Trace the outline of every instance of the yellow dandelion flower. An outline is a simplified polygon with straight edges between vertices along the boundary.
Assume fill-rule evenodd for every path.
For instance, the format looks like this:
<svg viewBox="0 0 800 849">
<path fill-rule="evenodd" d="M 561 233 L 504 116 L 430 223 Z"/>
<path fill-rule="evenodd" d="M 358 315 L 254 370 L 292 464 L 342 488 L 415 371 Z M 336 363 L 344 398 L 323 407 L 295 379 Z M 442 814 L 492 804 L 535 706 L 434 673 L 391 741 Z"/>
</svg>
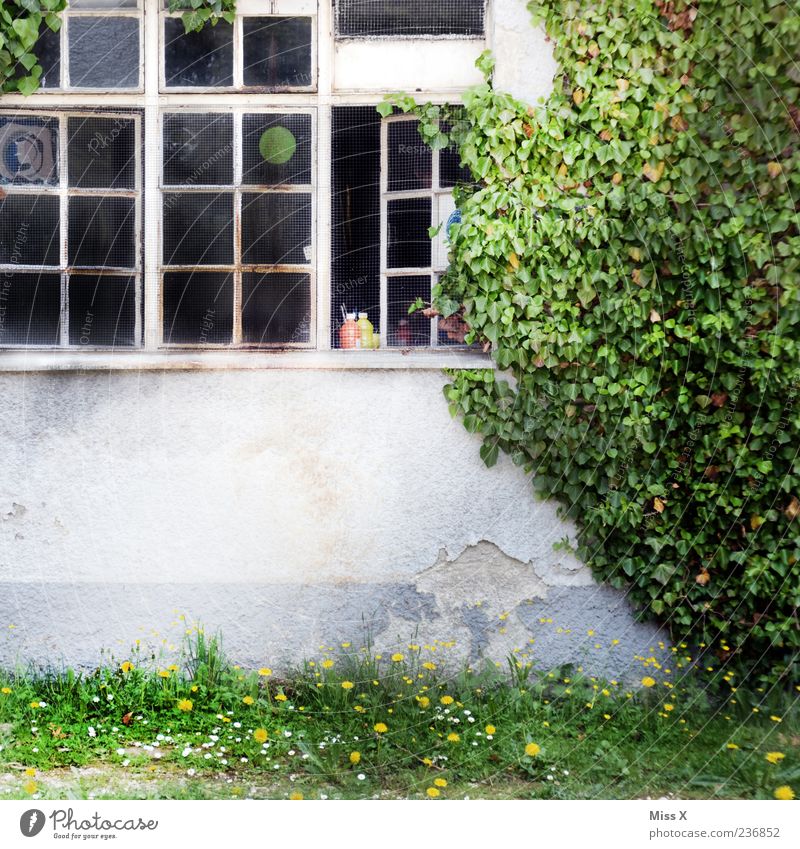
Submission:
<svg viewBox="0 0 800 849">
<path fill-rule="evenodd" d="M 170 678 L 171 674 L 172 673 L 168 670 L 159 670 L 158 672 L 158 676 L 165 679 Z"/>
<path fill-rule="evenodd" d="M 121 671 L 126 674 L 132 671 L 134 667 L 133 663 L 129 661 L 124 661 L 120 666 Z"/>
<path fill-rule="evenodd" d="M 772 721 L 778 723 L 782 722 L 782 718 L 771 714 L 770 719 Z"/>
<path fill-rule="evenodd" d="M 646 676 L 641 679 L 642 686 L 649 688 L 655 686 L 656 682 L 652 677 Z"/>
<path fill-rule="evenodd" d="M 454 732 L 452 732 L 447 735 L 447 741 L 450 742 L 455 743 L 460 741 L 460 735 Z"/>
<path fill-rule="evenodd" d="M 330 659 L 326 659 L 322 661 L 321 666 L 325 669 L 329 669 L 333 667 L 334 665 L 334 661 Z"/>
<path fill-rule="evenodd" d="M 258 675 L 262 677 L 267 677 L 272 675 L 272 670 L 269 668 L 263 667 L 258 670 Z"/>
<path fill-rule="evenodd" d="M 280 694 L 276 694 L 275 699 L 278 701 L 283 702 L 287 701 L 287 696 L 282 693 L 278 693 Z"/>
<path fill-rule="evenodd" d="M 40 705 L 38 701 L 32 701 L 29 706 L 33 709 L 38 709 Z"/>
<path fill-rule="evenodd" d="M 423 668 L 431 671 L 436 669 L 437 668 L 435 663 L 428 661 L 422 664 Z"/>
<path fill-rule="evenodd" d="M 177 707 L 180 711 L 185 712 L 190 712 L 193 708 L 193 704 L 192 700 L 186 699 L 182 699 L 178 701 Z"/>
<path fill-rule="evenodd" d="M 385 733 L 389 730 L 386 724 L 382 722 L 379 722 L 374 725 L 374 731 L 380 734 Z"/>
<path fill-rule="evenodd" d="M 304 798 L 303 792 L 295 791 L 290 794 L 289 799 L 292 800 L 303 800 Z"/>
<path fill-rule="evenodd" d="M 435 787 L 428 787 L 426 791 L 427 795 L 431 798 L 436 798 L 440 796 L 440 790 Z"/>
<path fill-rule="evenodd" d="M 400 662 L 404 660 L 404 655 L 400 653 L 396 653 L 391 656 L 391 660 L 394 662 Z"/>
<path fill-rule="evenodd" d="M 167 671 L 173 672 L 177 672 L 179 668 L 176 664 L 172 664 L 167 667 Z"/>
<path fill-rule="evenodd" d="M 36 782 L 31 779 L 23 784 L 23 790 L 30 795 L 33 795 L 38 790 L 38 786 Z"/>
<path fill-rule="evenodd" d="M 447 787 L 447 783 L 446 779 L 442 778 L 436 778 L 433 783 L 438 787 L 443 788 Z"/>
<path fill-rule="evenodd" d="M 266 742 L 268 737 L 268 733 L 266 729 L 262 728 L 258 728 L 254 730 L 253 735 L 254 738 L 257 743 L 262 744 Z"/>
<path fill-rule="evenodd" d="M 672 704 L 667 703 L 663 705 L 665 712 L 670 712 L 674 710 L 674 705 Z"/>
<path fill-rule="evenodd" d="M 485 726 L 485 733 L 488 735 L 494 735 L 496 732 L 496 726 L 490 724 Z"/>
<path fill-rule="evenodd" d="M 354 683 L 350 681 L 343 681 L 341 684 L 342 689 L 349 690 L 353 688 L 354 687 Z"/>
<path fill-rule="evenodd" d="M 11 694 L 12 690 L 10 687 L 4 686 L 0 691 L 2 694 L 6 695 Z"/>
<path fill-rule="evenodd" d="M 349 756 L 349 760 L 352 765 L 357 765 L 361 760 L 361 754 L 357 751 L 352 751 Z"/>
<path fill-rule="evenodd" d="M 736 744 L 732 742 L 728 742 L 726 746 L 728 748 L 726 749 L 734 750 L 738 750 L 739 746 Z"/>
<path fill-rule="evenodd" d="M 254 698 L 249 695 L 245 695 L 242 700 L 245 705 L 250 705 L 254 704 Z"/>
<path fill-rule="evenodd" d="M 777 752 L 770 752 L 766 753 L 765 757 L 768 762 L 772 764 L 777 764 L 781 762 L 785 757 L 784 753 L 775 751 Z"/>
<path fill-rule="evenodd" d="M 427 766 L 432 766 L 432 760 L 426 757 L 422 759 L 422 763 Z"/>
<path fill-rule="evenodd" d="M 541 749 L 539 745 L 535 743 L 531 742 L 526 745 L 525 750 L 525 754 L 530 757 L 535 757 L 540 753 Z"/>
<path fill-rule="evenodd" d="M 775 789 L 774 794 L 774 798 L 780 800 L 791 800 L 795 799 L 795 794 L 790 785 L 782 785 Z"/>
<path fill-rule="evenodd" d="M 25 774 L 30 777 L 34 777 L 36 774 L 36 769 L 31 767 L 25 769 Z"/>
<path fill-rule="evenodd" d="M 430 699 L 426 696 L 417 697 L 417 700 L 421 708 L 425 708 L 429 707 L 430 703 Z"/>
<path fill-rule="evenodd" d="M 453 697 L 448 695 L 443 695 L 440 699 L 441 704 L 446 705 L 446 706 L 451 704 L 455 701 Z"/>
</svg>

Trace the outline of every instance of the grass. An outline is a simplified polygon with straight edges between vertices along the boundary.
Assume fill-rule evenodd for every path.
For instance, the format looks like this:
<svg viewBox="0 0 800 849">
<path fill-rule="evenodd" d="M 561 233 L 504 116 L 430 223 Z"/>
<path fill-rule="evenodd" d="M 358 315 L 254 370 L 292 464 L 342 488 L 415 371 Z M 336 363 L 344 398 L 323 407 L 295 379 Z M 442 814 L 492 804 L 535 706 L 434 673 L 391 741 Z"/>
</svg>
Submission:
<svg viewBox="0 0 800 849">
<path fill-rule="evenodd" d="M 267 668 L 246 671 L 225 659 L 218 637 L 190 628 L 181 663 L 162 667 L 136 647 L 125 660 L 111 660 L 92 672 L 26 670 L 0 676 L 0 797 L 9 798 L 495 798 L 773 798 L 776 789 L 800 782 L 800 738 L 791 694 L 748 693 L 720 668 L 710 670 L 727 688 L 713 696 L 677 656 L 674 671 L 649 658 L 641 658 L 642 674 L 634 682 L 600 681 L 573 667 L 538 673 L 519 657 L 510 658 L 507 670 L 463 668 L 447 661 L 451 644 L 411 645 L 389 657 L 344 643 L 281 678 Z"/>
</svg>

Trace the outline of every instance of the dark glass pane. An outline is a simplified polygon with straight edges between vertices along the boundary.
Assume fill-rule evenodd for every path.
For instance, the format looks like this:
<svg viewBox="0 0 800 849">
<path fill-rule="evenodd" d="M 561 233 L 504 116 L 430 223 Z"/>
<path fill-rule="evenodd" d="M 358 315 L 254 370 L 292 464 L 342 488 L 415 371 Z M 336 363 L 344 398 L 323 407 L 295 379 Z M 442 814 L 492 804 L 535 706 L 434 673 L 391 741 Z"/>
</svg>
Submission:
<svg viewBox="0 0 800 849">
<path fill-rule="evenodd" d="M 244 342 L 258 344 L 301 344 L 310 342 L 311 310 L 310 276 L 306 274 L 259 273 L 243 273 L 242 278 L 242 330 Z"/>
<path fill-rule="evenodd" d="M 2 272 L 0 276 L 0 346 L 17 344 L 40 345 L 58 345 L 60 341 L 60 310 L 61 306 L 60 277 L 58 273 L 35 274 Z"/>
<path fill-rule="evenodd" d="M 70 0 L 69 7 L 76 10 L 89 10 L 102 9 L 106 10 L 121 9 L 133 9 L 137 7 L 137 0 Z"/>
<path fill-rule="evenodd" d="M 306 114 L 245 114 L 243 118 L 243 183 L 251 185 L 311 184 L 311 116 Z"/>
<path fill-rule="evenodd" d="M 311 66 L 311 19 L 301 17 L 293 18 L 271 17 L 245 17 L 243 21 L 243 44 L 244 66 L 243 78 L 245 86 L 274 87 L 307 87 L 312 85 Z"/>
<path fill-rule="evenodd" d="M 163 134 L 164 152 L 164 184 L 169 185 L 231 185 L 233 181 L 233 118 L 231 114 L 197 114 L 175 113 L 164 116 Z"/>
<path fill-rule="evenodd" d="M 167 87 L 224 87 L 233 85 L 233 26 L 221 21 L 215 26 L 206 25 L 200 32 L 186 33 L 181 18 L 165 18 L 165 74 Z"/>
<path fill-rule="evenodd" d="M 70 266 L 132 268 L 135 264 L 135 208 L 133 199 L 116 197 L 70 197 L 69 202 L 68 225 L 69 229 L 68 248 Z"/>
<path fill-rule="evenodd" d="M 57 185 L 59 180 L 58 165 L 58 120 L 54 118 L 37 118 L 11 115 L 0 117 L 0 184 L 38 184 Z"/>
<path fill-rule="evenodd" d="M 219 272 L 170 272 L 164 274 L 163 289 L 163 328 L 164 342 L 168 344 L 228 344 L 232 343 L 233 321 L 233 301 L 234 279 L 231 273 Z"/>
<path fill-rule="evenodd" d="M 460 154 L 457 146 L 451 142 L 451 145 L 440 151 L 440 186 L 448 188 L 460 184 L 468 184 L 474 182 L 469 168 L 460 166 Z"/>
<path fill-rule="evenodd" d="M 432 151 L 422 140 L 419 134 L 417 121 L 401 121 L 388 123 L 388 191 L 400 191 L 430 188 L 432 176 Z"/>
<path fill-rule="evenodd" d="M 95 346 L 135 346 L 135 292 L 136 278 L 132 276 L 88 275 L 71 275 L 68 284 L 69 339 L 70 345 Z"/>
<path fill-rule="evenodd" d="M 242 199 L 242 262 L 246 264 L 308 264 L 311 260 L 311 196 L 306 194 L 243 194 Z"/>
<path fill-rule="evenodd" d="M 229 193 L 165 193 L 163 204 L 163 260 L 166 265 L 228 265 L 233 263 L 233 195 Z"/>
<path fill-rule="evenodd" d="M 419 297 L 428 303 L 431 298 L 431 280 L 429 276 L 388 277 L 387 340 L 389 345 L 395 347 L 429 346 L 431 338 L 431 320 L 418 312 L 409 315 L 408 309 Z"/>
<path fill-rule="evenodd" d="M 484 32 L 484 0 L 405 0 L 401 2 L 394 0 L 337 0 L 337 33 L 341 37 L 444 35 L 481 36 Z"/>
<path fill-rule="evenodd" d="M 0 202 L 0 263 L 7 264 L 60 266 L 60 256 L 59 197 L 36 195 L 6 195 Z"/>
<path fill-rule="evenodd" d="M 70 88 L 135 88 L 139 86 L 140 49 L 139 44 L 139 22 L 136 18 L 108 17 L 84 17 L 72 16 L 69 21 L 69 66 Z"/>
<path fill-rule="evenodd" d="M 136 138 L 134 121 L 129 118 L 68 118 L 68 182 L 70 186 L 84 188 L 121 188 L 131 189 L 135 187 L 135 156 Z"/>
<path fill-rule="evenodd" d="M 38 63 L 42 68 L 42 74 L 40 78 L 40 86 L 44 89 L 59 88 L 61 83 L 61 61 L 60 32 L 53 32 L 46 23 L 42 22 L 38 38 L 32 52 L 36 56 Z M 18 66 L 18 75 L 24 75 L 28 73 L 25 69 Z"/>
<path fill-rule="evenodd" d="M 388 231 L 387 264 L 389 268 L 408 268 L 429 267 L 431 263 L 431 240 L 428 233 L 431 223 L 431 198 L 397 199 L 388 203 Z"/>
</svg>

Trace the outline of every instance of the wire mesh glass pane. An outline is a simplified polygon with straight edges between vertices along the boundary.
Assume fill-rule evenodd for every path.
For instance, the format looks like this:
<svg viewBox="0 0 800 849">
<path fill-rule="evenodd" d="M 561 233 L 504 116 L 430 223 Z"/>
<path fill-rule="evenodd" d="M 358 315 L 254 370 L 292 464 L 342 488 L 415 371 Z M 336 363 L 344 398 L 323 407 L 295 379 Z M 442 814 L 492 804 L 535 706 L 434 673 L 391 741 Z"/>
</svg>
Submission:
<svg viewBox="0 0 800 849">
<path fill-rule="evenodd" d="M 8 345 L 59 345 L 60 336 L 61 285 L 59 273 L 49 273 L 39 274 L 2 272 L 0 276 L 0 303 L 3 309 L 0 313 L 0 347 Z"/>
<path fill-rule="evenodd" d="M 244 17 L 243 22 L 243 52 L 244 60 L 243 81 L 246 86 L 271 87 L 307 87 L 312 85 L 311 32 L 311 17 Z"/>
<path fill-rule="evenodd" d="M 388 191 L 404 191 L 430 188 L 432 184 L 432 151 L 422 140 L 418 131 L 418 121 L 414 121 L 388 122 Z"/>
<path fill-rule="evenodd" d="M 135 185 L 135 158 L 136 138 L 134 120 L 119 118 L 68 118 L 68 184 L 72 187 L 133 189 Z"/>
<path fill-rule="evenodd" d="M 36 57 L 38 63 L 42 68 L 42 73 L 39 82 L 41 89 L 48 89 L 59 88 L 61 83 L 61 56 L 60 33 L 52 31 L 43 20 L 40 26 L 39 35 L 32 52 Z M 24 76 L 29 73 L 24 67 L 18 64 L 16 70 L 15 76 Z"/>
<path fill-rule="evenodd" d="M 130 268 L 134 267 L 136 258 L 135 235 L 135 206 L 133 198 L 113 197 L 70 197 L 68 208 L 68 253 L 70 266 Z"/>
<path fill-rule="evenodd" d="M 264 194 L 242 194 L 242 262 L 246 264 L 308 264 L 311 260 L 311 195 L 303 193 L 299 194 L 268 193 Z"/>
<path fill-rule="evenodd" d="M 187 344 L 191 345 L 228 344 L 232 343 L 234 282 L 233 274 L 224 272 L 168 272 L 163 275 L 163 336 L 165 344 Z"/>
<path fill-rule="evenodd" d="M 233 185 L 233 118 L 231 114 L 217 114 L 213 113 L 195 114 L 181 112 L 164 115 L 163 132 L 164 182 L 168 185 Z"/>
<path fill-rule="evenodd" d="M 135 296 L 136 280 L 135 276 L 107 275 L 70 275 L 68 286 L 69 344 L 81 346 L 135 346 Z"/>
<path fill-rule="evenodd" d="M 121 9 L 133 9 L 137 7 L 137 0 L 70 0 L 69 5 L 69 9 L 82 10 L 89 10 L 102 9 L 106 10 Z"/>
<path fill-rule="evenodd" d="M 199 32 L 186 33 L 182 18 L 164 19 L 165 31 L 165 75 L 167 87 L 228 87 L 233 85 L 233 25 L 222 21 L 215 26 L 206 26 Z"/>
<path fill-rule="evenodd" d="M 12 115 L 0 117 L 0 184 L 24 184 L 57 185 L 59 180 L 58 159 L 58 118 L 36 118 Z"/>
<path fill-rule="evenodd" d="M 163 260 L 165 265 L 229 265 L 233 263 L 233 193 L 221 193 L 189 192 L 183 193 L 165 193 L 163 203 Z"/>
<path fill-rule="evenodd" d="M 243 119 L 243 184 L 255 185 L 311 184 L 311 145 L 312 139 L 311 116 L 307 114 L 244 114 Z"/>
<path fill-rule="evenodd" d="M 59 197 L 33 194 L 35 195 L 7 195 L 0 200 L 0 263 L 14 265 L 60 266 L 60 256 Z"/>
<path fill-rule="evenodd" d="M 70 87 L 107 89 L 116 88 L 135 88 L 139 86 L 140 49 L 139 44 L 139 19 L 129 17 L 94 17 L 70 16 L 68 32 Z"/>
<path fill-rule="evenodd" d="M 431 320 L 418 311 L 409 315 L 409 308 L 419 297 L 429 303 L 431 298 L 431 280 L 429 276 L 405 276 L 403 277 L 389 277 L 387 283 L 387 341 L 390 346 L 397 347 L 429 346 L 431 341 Z"/>
<path fill-rule="evenodd" d="M 387 264 L 388 268 L 414 268 L 429 267 L 431 263 L 431 240 L 428 234 L 431 223 L 431 198 L 412 198 L 392 201 L 388 202 L 387 218 L 388 222 Z"/>
<path fill-rule="evenodd" d="M 451 139 L 450 145 L 439 152 L 440 160 L 440 186 L 449 188 L 459 184 L 467 184 L 475 182 L 469 169 L 460 165 L 461 158 L 459 148 Z M 442 123 L 441 127 L 442 131 L 449 134 L 452 128 L 446 123 Z"/>
<path fill-rule="evenodd" d="M 243 341 L 252 344 L 305 344 L 310 341 L 311 325 L 311 293 L 310 276 L 306 274 L 276 273 L 243 273 L 242 278 L 242 325 Z"/>
<path fill-rule="evenodd" d="M 402 0 L 336 0 L 337 18 L 337 33 L 341 37 L 452 35 L 471 36 L 482 36 L 484 32 L 484 0 Z"/>
</svg>

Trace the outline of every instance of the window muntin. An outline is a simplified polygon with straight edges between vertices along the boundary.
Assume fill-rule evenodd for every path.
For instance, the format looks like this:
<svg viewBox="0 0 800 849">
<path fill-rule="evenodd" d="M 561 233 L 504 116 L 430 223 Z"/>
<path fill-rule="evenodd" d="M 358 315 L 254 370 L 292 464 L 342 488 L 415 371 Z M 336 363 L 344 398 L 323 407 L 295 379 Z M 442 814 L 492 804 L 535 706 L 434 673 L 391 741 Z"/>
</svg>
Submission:
<svg viewBox="0 0 800 849">
<path fill-rule="evenodd" d="M 254 15 L 237 15 L 233 23 L 220 21 L 214 26 L 206 26 L 199 32 L 186 32 L 180 14 L 164 11 L 161 23 L 161 91 L 197 92 L 218 89 L 240 91 L 313 91 L 316 87 L 316 18 L 309 16 Z"/>
<path fill-rule="evenodd" d="M 468 172 L 460 167 L 460 158 L 453 148 L 432 152 L 419 136 L 417 119 L 405 115 L 386 118 L 381 125 L 381 314 L 382 342 L 392 348 L 450 345 L 455 344 L 447 333 L 440 332 L 438 319 L 429 320 L 419 313 L 409 314 L 409 307 L 419 298 L 428 303 L 431 299 L 432 287 L 447 267 L 446 232 L 455 215 L 452 188 L 456 183 L 469 180 Z M 431 240 L 428 229 L 442 224 L 439 234 Z"/>
<path fill-rule="evenodd" d="M 0 277 L 0 347 L 29 346 L 102 348 L 137 345 L 141 337 L 141 116 L 132 112 L 30 112 L 4 110 L 0 112 Z"/>
<path fill-rule="evenodd" d="M 335 0 L 336 33 L 338 38 L 405 37 L 483 37 L 485 24 L 485 0 L 402 0 Z"/>
<path fill-rule="evenodd" d="M 53 32 L 43 22 L 34 52 L 43 70 L 39 91 L 138 91 L 142 91 L 143 37 L 142 0 L 73 0 L 61 15 L 62 25 L 58 32 Z"/>
<path fill-rule="evenodd" d="M 162 181 L 162 286 L 161 323 L 163 344 L 183 347 L 210 346 L 313 347 L 316 315 L 314 262 L 315 190 L 314 109 L 263 110 L 241 107 L 223 111 L 169 110 L 162 115 L 164 154 Z"/>
</svg>

